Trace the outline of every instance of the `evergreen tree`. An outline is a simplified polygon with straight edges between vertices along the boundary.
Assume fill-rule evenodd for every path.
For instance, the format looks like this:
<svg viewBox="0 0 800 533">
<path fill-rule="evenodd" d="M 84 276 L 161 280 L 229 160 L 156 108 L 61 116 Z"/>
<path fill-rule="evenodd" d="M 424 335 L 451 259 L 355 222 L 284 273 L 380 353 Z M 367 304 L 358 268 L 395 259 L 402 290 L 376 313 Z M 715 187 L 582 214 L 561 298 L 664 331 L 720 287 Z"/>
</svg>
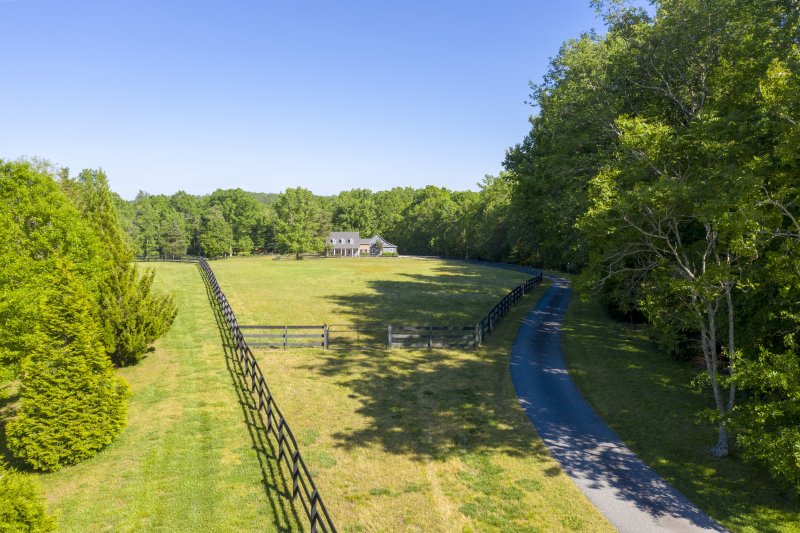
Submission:
<svg viewBox="0 0 800 533">
<path fill-rule="evenodd" d="M 0 532 L 13 532 L 46 533 L 56 529 L 54 520 L 46 514 L 44 502 L 37 485 L 29 476 L 5 469 L 0 464 Z"/>
<path fill-rule="evenodd" d="M 60 261 L 43 286 L 39 303 L 38 343 L 22 365 L 19 412 L 6 426 L 8 446 L 13 454 L 36 470 L 49 471 L 89 458 L 110 443 L 125 425 L 129 389 L 124 380 L 116 375 L 101 341 L 101 329 L 90 311 L 92 307 L 91 297 L 67 262 Z"/>
<path fill-rule="evenodd" d="M 105 267 L 101 274 L 100 289 L 98 293 L 99 319 L 103 327 L 103 342 L 110 357 L 119 366 L 134 364 L 142 358 L 148 345 L 169 330 L 178 310 L 171 295 L 157 295 L 152 293 L 153 273 L 140 274 L 136 265 L 132 262 L 133 254 L 122 231 L 105 174 L 101 171 L 85 170 L 77 178 L 81 193 L 80 205 L 103 246 Z"/>
</svg>

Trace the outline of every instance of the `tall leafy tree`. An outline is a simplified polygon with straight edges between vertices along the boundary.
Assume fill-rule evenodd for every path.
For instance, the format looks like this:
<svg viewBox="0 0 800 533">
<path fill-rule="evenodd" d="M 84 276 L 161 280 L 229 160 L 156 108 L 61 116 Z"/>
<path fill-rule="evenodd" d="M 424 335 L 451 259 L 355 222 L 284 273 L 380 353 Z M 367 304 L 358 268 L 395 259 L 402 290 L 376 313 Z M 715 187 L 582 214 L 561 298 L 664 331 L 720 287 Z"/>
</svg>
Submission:
<svg viewBox="0 0 800 533">
<path fill-rule="evenodd" d="M 231 227 L 225 219 L 220 208 L 214 205 L 208 209 L 202 217 L 197 237 L 197 244 L 200 252 L 204 255 L 211 258 L 219 258 L 231 253 L 234 242 Z"/>
<path fill-rule="evenodd" d="M 338 231 L 359 231 L 362 237 L 370 237 L 378 233 L 378 207 L 370 190 L 364 189 L 352 189 L 354 190 L 341 192 L 336 199 L 333 214 L 333 227 Z"/>
<path fill-rule="evenodd" d="M 263 205 L 251 194 L 239 189 L 230 189 L 226 190 L 218 189 L 209 198 L 209 207 L 218 207 L 223 217 L 231 228 L 233 242 L 232 249 L 233 254 L 250 253 L 254 247 L 253 236 L 254 229 L 257 225 L 261 215 L 265 210 Z"/>
<path fill-rule="evenodd" d="M 99 278 L 104 269 L 102 246 L 92 229 L 88 226 L 75 206 L 60 190 L 53 178 L 51 170 L 36 162 L 24 161 L 0 161 L 0 364 L 13 370 L 38 343 L 38 338 L 33 327 L 39 320 L 38 304 L 32 296 L 41 293 L 45 278 L 55 267 L 57 261 L 66 259 L 72 264 L 87 289 L 94 293 L 99 292 Z"/>
<path fill-rule="evenodd" d="M 275 227 L 275 238 L 276 250 L 281 253 L 293 253 L 299 258 L 302 253 L 322 251 L 326 235 L 330 228 L 330 213 L 326 213 L 321 207 L 319 202 L 309 190 L 300 187 L 287 189 L 279 198 L 275 205 L 277 220 Z"/>
</svg>

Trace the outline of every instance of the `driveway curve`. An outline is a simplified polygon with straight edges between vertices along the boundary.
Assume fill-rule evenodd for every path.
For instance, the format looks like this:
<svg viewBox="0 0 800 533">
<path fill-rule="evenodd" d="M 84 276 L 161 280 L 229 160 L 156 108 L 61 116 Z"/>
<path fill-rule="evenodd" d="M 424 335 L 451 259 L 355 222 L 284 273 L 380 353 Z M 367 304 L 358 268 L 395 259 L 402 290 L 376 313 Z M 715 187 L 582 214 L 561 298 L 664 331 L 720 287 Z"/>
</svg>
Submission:
<svg viewBox="0 0 800 533">
<path fill-rule="evenodd" d="M 564 471 L 614 526 L 622 532 L 640 533 L 662 531 L 691 532 L 726 531 L 639 459 L 594 411 L 577 389 L 566 369 L 561 348 L 561 326 L 571 293 L 568 280 L 552 277 L 553 285 L 524 319 L 512 349 L 510 367 L 512 378 L 520 403 L 542 439 Z"/>
</svg>

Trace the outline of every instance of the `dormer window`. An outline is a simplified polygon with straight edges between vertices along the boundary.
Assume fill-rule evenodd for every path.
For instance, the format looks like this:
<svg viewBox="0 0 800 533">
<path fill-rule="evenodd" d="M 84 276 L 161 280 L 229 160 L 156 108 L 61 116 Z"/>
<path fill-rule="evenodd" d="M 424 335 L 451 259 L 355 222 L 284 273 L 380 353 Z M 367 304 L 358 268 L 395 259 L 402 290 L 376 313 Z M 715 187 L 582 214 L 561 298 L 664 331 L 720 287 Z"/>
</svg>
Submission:
<svg viewBox="0 0 800 533">
<path fill-rule="evenodd" d="M 351 238 L 348 239 L 348 244 L 352 244 L 353 243 L 353 239 Z"/>
<path fill-rule="evenodd" d="M 344 239 L 339 239 L 339 243 L 342 244 L 344 243 Z"/>
<path fill-rule="evenodd" d="M 336 243 L 336 239 L 332 239 L 329 241 L 333 244 L 335 244 Z"/>
</svg>

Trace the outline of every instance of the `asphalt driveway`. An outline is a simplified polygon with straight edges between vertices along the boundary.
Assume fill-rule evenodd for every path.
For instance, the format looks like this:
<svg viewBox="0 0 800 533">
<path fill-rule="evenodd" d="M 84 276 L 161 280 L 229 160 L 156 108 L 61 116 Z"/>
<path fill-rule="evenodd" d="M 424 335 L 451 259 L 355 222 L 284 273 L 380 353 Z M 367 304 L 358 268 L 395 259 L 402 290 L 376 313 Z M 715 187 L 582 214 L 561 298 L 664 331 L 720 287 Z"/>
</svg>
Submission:
<svg viewBox="0 0 800 533">
<path fill-rule="evenodd" d="M 592 409 L 575 386 L 565 366 L 561 346 L 561 325 L 572 292 L 567 280 L 552 277 L 553 285 L 524 319 L 512 349 L 510 367 L 513 382 L 522 407 L 553 456 L 572 480 L 613 525 L 623 532 L 642 533 L 653 531 L 726 531 L 646 465 L 635 455 Z"/>
</svg>

